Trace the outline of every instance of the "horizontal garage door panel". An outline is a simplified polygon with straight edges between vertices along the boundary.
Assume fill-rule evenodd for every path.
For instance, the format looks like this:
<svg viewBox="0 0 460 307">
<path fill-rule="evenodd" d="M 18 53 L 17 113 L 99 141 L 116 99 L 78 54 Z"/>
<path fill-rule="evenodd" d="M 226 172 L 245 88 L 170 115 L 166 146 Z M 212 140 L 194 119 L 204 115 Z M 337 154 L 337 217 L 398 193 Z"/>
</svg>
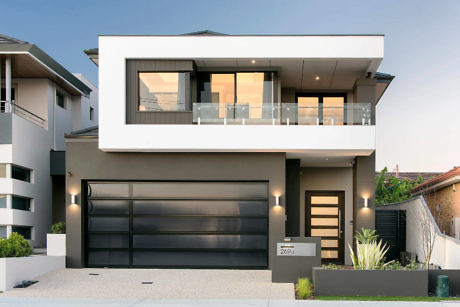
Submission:
<svg viewBox="0 0 460 307">
<path fill-rule="evenodd" d="M 154 218 L 150 217 L 135 217 L 133 220 L 133 232 L 180 232 L 228 232 L 232 233 L 239 232 L 247 233 L 250 232 L 266 232 L 267 228 L 267 220 L 264 218 L 238 218 L 216 217 L 158 217 Z"/>
<path fill-rule="evenodd" d="M 261 249 L 265 249 L 267 245 L 267 239 L 265 235 L 197 235 L 193 234 L 175 235 L 173 237 L 173 241 L 170 235 L 142 235 L 134 234 L 133 239 L 133 248 L 159 248 L 164 249 L 171 248 L 194 249 Z"/>
<path fill-rule="evenodd" d="M 98 214 L 105 215 L 116 214 L 120 214 L 124 215 L 129 214 L 129 210 L 130 202 L 127 200 L 88 200 L 88 214 Z"/>
<path fill-rule="evenodd" d="M 243 253 L 221 252 L 141 252 L 134 251 L 133 262 L 134 265 L 145 266 L 155 265 L 172 267 L 181 266 L 219 267 L 234 267 L 238 268 L 244 266 L 267 266 L 267 258 L 265 253 Z"/>
<path fill-rule="evenodd" d="M 89 217 L 88 222 L 88 229 L 89 231 L 112 232 L 129 231 L 129 217 L 102 217 L 98 216 L 96 217 Z"/>
<path fill-rule="evenodd" d="M 127 234 L 90 234 L 88 237 L 88 247 L 91 248 L 129 248 L 130 242 L 130 236 L 127 232 Z"/>
<path fill-rule="evenodd" d="M 89 182 L 87 187 L 86 210 L 87 220 L 86 227 L 87 265 L 95 267 L 109 266 L 116 267 L 202 267 L 243 268 L 266 268 L 268 264 L 268 185 L 264 182 Z"/>
<path fill-rule="evenodd" d="M 247 200 L 239 201 L 217 200 L 143 200 L 141 201 L 137 200 L 133 202 L 133 214 L 150 214 L 179 215 L 237 215 L 266 216 L 268 210 L 266 201 L 251 201 Z"/>
</svg>

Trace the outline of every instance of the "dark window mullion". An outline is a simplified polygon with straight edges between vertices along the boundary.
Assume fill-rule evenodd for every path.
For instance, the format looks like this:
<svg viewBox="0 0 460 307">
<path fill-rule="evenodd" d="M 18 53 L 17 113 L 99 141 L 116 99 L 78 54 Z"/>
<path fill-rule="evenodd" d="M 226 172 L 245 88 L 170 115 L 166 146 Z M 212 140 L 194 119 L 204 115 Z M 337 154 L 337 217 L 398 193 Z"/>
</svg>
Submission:
<svg viewBox="0 0 460 307">
<path fill-rule="evenodd" d="M 133 200 L 130 200 L 129 203 L 129 265 L 132 266 L 133 264 Z M 133 185 L 131 182 L 129 185 L 129 196 L 132 197 L 133 193 Z"/>
</svg>

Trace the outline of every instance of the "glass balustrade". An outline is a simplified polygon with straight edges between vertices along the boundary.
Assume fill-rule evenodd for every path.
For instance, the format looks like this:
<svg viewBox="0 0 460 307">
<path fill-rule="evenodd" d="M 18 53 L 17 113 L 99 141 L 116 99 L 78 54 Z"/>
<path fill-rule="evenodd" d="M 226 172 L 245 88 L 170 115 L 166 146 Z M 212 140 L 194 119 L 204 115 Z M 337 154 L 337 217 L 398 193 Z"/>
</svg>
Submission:
<svg viewBox="0 0 460 307">
<path fill-rule="evenodd" d="M 308 106 L 302 106 L 295 103 L 267 104 L 263 104 L 256 106 L 251 106 L 248 104 L 236 104 L 202 103 L 193 103 L 193 123 L 201 125 L 207 124 L 238 125 L 323 125 L 327 126 L 350 125 L 371 125 L 371 107 L 370 103 L 349 103 L 339 107 L 333 107 L 320 105 L 316 107 Z"/>
</svg>

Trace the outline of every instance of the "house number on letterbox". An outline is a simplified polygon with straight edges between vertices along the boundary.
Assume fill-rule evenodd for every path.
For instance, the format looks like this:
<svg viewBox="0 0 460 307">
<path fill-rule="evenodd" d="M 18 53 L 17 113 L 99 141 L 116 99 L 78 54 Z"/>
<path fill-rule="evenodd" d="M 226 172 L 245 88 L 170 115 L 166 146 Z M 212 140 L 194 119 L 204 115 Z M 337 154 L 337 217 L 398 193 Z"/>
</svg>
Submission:
<svg viewBox="0 0 460 307">
<path fill-rule="evenodd" d="M 316 256 L 316 243 L 277 243 L 277 256 Z"/>
</svg>

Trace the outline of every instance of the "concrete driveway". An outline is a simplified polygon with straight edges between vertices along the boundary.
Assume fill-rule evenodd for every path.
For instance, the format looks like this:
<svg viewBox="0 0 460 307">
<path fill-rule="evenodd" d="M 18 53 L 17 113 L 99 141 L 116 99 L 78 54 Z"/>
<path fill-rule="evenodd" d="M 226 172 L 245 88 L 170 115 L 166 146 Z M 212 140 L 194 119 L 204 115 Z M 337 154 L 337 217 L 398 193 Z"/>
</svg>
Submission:
<svg viewBox="0 0 460 307">
<path fill-rule="evenodd" d="M 233 299 L 278 300 L 295 300 L 293 283 L 271 283 L 271 271 L 265 270 L 189 270 L 167 269 L 65 269 L 49 273 L 37 278 L 39 282 L 27 288 L 21 289 L 13 289 L 0 294 L 0 298 L 5 297 L 62 298 L 84 298 L 115 299 L 119 298 L 130 299 Z"/>
</svg>

